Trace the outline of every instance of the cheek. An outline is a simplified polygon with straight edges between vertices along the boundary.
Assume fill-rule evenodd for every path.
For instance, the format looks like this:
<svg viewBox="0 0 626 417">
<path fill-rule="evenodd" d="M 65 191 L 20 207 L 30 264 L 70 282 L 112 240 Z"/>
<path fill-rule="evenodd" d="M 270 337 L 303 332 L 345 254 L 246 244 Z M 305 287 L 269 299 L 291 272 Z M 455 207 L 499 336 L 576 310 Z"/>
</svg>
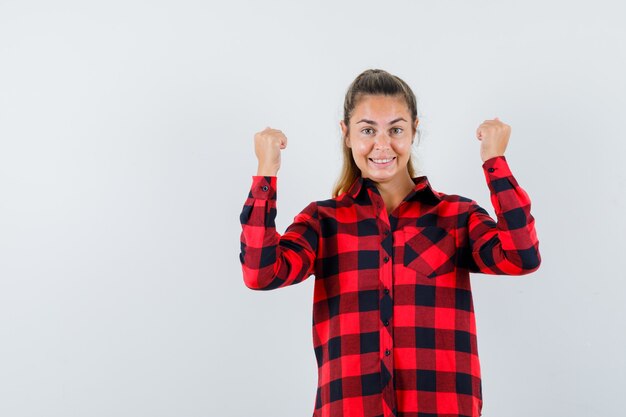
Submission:
<svg viewBox="0 0 626 417">
<path fill-rule="evenodd" d="M 361 156 L 365 156 L 369 154 L 370 152 L 370 147 L 368 144 L 361 142 L 362 143 L 357 143 L 353 148 L 353 152 Z"/>
<path fill-rule="evenodd" d="M 395 148 L 398 153 L 406 154 L 410 153 L 411 149 L 411 145 L 410 141 L 406 142 L 401 142 L 396 144 Z"/>
</svg>

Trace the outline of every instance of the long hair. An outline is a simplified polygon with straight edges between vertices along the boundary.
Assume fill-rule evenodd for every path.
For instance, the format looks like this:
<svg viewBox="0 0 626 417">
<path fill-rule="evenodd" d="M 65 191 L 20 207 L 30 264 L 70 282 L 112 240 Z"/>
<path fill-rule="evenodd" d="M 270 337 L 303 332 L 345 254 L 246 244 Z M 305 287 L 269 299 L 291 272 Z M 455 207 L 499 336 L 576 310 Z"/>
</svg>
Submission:
<svg viewBox="0 0 626 417">
<path fill-rule="evenodd" d="M 350 121 L 353 111 L 361 98 L 366 95 L 385 95 L 394 96 L 398 95 L 404 98 L 411 115 L 411 125 L 414 126 L 417 115 L 416 97 L 408 84 L 398 77 L 380 69 L 368 69 L 358 75 L 350 85 L 345 95 L 343 120 L 348 129 L 349 135 Z M 341 143 L 343 158 L 343 163 L 340 175 L 333 188 L 332 194 L 333 198 L 348 190 L 350 186 L 362 173 L 353 159 L 351 150 L 345 143 L 345 137 L 341 137 Z M 407 166 L 409 174 L 412 178 L 416 176 L 416 169 L 413 162 L 413 155 L 410 155 Z M 420 138 L 420 132 L 418 128 L 418 145 Z"/>
</svg>

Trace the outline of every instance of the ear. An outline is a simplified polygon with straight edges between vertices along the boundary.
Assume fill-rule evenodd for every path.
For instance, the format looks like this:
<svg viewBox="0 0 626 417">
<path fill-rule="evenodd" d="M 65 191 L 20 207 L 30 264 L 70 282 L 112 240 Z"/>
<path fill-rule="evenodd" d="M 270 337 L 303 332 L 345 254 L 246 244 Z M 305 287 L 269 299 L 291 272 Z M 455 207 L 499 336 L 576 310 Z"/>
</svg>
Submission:
<svg viewBox="0 0 626 417">
<path fill-rule="evenodd" d="M 414 129 L 415 133 L 417 131 L 417 127 L 419 123 L 419 119 L 417 117 L 414 124 Z M 412 140 L 411 144 L 413 144 L 415 135 L 414 134 Z"/>
<path fill-rule="evenodd" d="M 342 137 L 344 138 L 344 142 L 347 147 L 350 148 L 350 141 L 348 136 L 347 135 L 348 130 L 343 120 L 341 120 L 340 123 L 340 127 L 342 131 Z"/>
</svg>

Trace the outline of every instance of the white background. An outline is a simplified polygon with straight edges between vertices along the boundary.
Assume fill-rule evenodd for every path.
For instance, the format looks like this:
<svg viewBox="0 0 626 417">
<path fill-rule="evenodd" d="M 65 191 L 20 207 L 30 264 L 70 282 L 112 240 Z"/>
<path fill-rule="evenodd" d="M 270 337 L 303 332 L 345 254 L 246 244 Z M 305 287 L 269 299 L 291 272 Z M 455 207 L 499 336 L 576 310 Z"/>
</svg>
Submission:
<svg viewBox="0 0 626 417">
<path fill-rule="evenodd" d="M 382 68 L 404 79 L 417 94 L 422 141 L 416 149 L 422 170 L 437 191 L 474 198 L 493 216 L 475 132 L 482 120 L 498 117 L 513 128 L 506 156 L 517 180 L 531 198 L 543 263 L 535 274 L 517 277 L 472 275 L 483 378 L 484 417 L 623 415 L 626 338 L 624 250 L 626 195 L 624 115 L 626 110 L 624 5 L 619 1 L 438 1 L 248 2 L 156 1 L 1 1 L 0 6 L 0 415 L 7 417 L 46 416 L 188 416 L 287 417 L 312 415 L 317 378 L 311 331 L 313 277 L 299 285 L 263 293 L 244 286 L 239 258 L 240 213 L 256 170 L 253 135 L 268 126 L 280 129 L 290 138 L 278 176 L 278 229 L 280 233 L 310 201 L 327 199 L 340 170 L 340 128 L 344 95 L 350 82 L 365 68 Z"/>
</svg>

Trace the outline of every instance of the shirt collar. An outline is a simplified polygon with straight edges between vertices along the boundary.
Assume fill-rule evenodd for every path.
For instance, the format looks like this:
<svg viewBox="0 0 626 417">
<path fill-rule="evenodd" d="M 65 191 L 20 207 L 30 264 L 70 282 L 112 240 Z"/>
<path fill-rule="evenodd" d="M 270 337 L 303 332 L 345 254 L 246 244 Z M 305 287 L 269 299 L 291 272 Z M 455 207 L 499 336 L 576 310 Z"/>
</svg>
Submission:
<svg viewBox="0 0 626 417">
<path fill-rule="evenodd" d="M 413 191 L 405 199 L 409 199 L 413 198 L 415 193 L 420 192 L 424 192 L 433 197 L 437 201 L 441 201 L 440 195 L 432 187 L 426 176 L 412 177 L 412 179 L 415 184 Z M 353 197 L 351 198 L 356 199 L 363 189 L 370 188 L 376 189 L 377 192 L 375 183 L 369 178 L 364 178 L 360 175 L 352 184 L 347 192 Z"/>
</svg>

